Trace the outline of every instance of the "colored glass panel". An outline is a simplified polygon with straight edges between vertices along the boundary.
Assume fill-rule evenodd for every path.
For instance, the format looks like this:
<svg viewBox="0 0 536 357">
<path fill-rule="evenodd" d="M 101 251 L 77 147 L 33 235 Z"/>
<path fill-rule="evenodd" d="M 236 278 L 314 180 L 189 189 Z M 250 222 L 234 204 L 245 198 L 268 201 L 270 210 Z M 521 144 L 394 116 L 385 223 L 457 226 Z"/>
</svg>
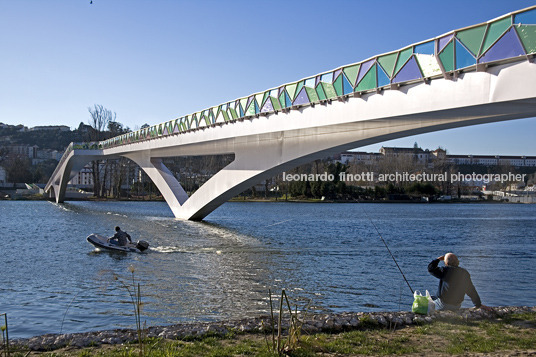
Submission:
<svg viewBox="0 0 536 357">
<path fill-rule="evenodd" d="M 302 89 L 298 94 L 296 97 L 295 102 L 294 100 L 293 105 L 298 105 L 309 104 L 309 97 L 308 99 L 306 88 L 302 88 Z"/>
<path fill-rule="evenodd" d="M 454 35 L 453 34 L 449 34 L 439 39 L 438 44 L 438 52 L 441 52 L 444 48 L 447 45 Z"/>
<path fill-rule="evenodd" d="M 321 84 L 316 87 L 317 94 L 320 100 L 324 100 L 327 99 L 327 98 L 322 85 Z"/>
<path fill-rule="evenodd" d="M 428 42 L 420 44 L 415 46 L 414 51 L 414 53 L 423 54 L 434 55 L 435 47 L 435 41 L 433 40 Z"/>
<path fill-rule="evenodd" d="M 516 25 L 515 28 L 523 44 L 526 54 L 536 53 L 536 25 Z"/>
<path fill-rule="evenodd" d="M 396 66 L 394 71 L 393 76 L 400 70 L 411 56 L 413 54 L 413 50 L 411 47 L 406 49 L 399 52 Z"/>
<path fill-rule="evenodd" d="M 322 83 L 319 85 L 321 85 L 326 95 L 326 98 L 329 99 L 336 98 L 337 96 L 337 94 L 333 85 L 334 84 L 328 83 Z"/>
<path fill-rule="evenodd" d="M 249 96 L 247 99 L 247 103 L 245 105 L 246 108 L 249 108 L 252 102 L 255 98 L 255 96 L 253 95 Z"/>
<path fill-rule="evenodd" d="M 286 86 L 286 90 L 291 100 L 295 97 L 297 85 L 295 82 L 294 84 L 290 84 Z"/>
<path fill-rule="evenodd" d="M 506 18 L 502 19 L 489 24 L 484 43 L 481 50 L 480 54 L 485 53 L 492 45 L 508 28 L 511 24 L 511 16 Z"/>
<path fill-rule="evenodd" d="M 378 61 L 381 66 L 385 72 L 386 72 L 389 77 L 391 76 L 395 65 L 398 54 L 399 53 L 393 53 L 384 56 L 378 57 Z"/>
<path fill-rule="evenodd" d="M 270 97 L 268 100 L 272 102 L 272 105 L 275 110 L 281 110 L 281 106 L 279 102 L 276 98 Z"/>
<path fill-rule="evenodd" d="M 346 66 L 343 70 L 344 73 L 352 85 L 353 86 L 355 86 L 355 82 L 356 82 L 359 70 L 360 65 L 359 64 L 351 66 L 347 67 Z"/>
<path fill-rule="evenodd" d="M 315 86 L 315 78 L 310 78 L 306 80 L 305 79 L 305 84 L 303 84 L 307 87 L 314 88 Z"/>
<path fill-rule="evenodd" d="M 370 69 L 362 79 L 359 83 L 356 89 L 356 91 L 364 91 L 376 88 L 377 86 L 377 72 L 376 65 L 375 65 L 370 68 Z"/>
<path fill-rule="evenodd" d="M 243 116 L 251 116 L 256 114 L 255 107 L 255 103 L 256 102 L 252 101 L 245 111 L 245 115 Z"/>
<path fill-rule="evenodd" d="M 533 9 L 522 13 L 516 14 L 514 18 L 514 24 L 536 24 L 536 9 Z"/>
<path fill-rule="evenodd" d="M 321 76 L 321 82 L 329 83 L 333 83 L 333 75 L 332 73 L 328 73 Z"/>
<path fill-rule="evenodd" d="M 377 70 L 377 79 L 378 87 L 381 87 L 390 84 L 390 79 L 381 67 L 380 65 Z"/>
<path fill-rule="evenodd" d="M 249 98 L 244 98 L 240 99 L 239 103 L 241 108 L 239 109 L 243 110 L 248 107 L 249 102 L 248 99 Z M 244 114 L 240 115 L 243 116 L 243 115 Z"/>
<path fill-rule="evenodd" d="M 319 98 L 314 88 L 306 87 L 303 88 L 306 90 L 306 91 L 309 98 L 310 102 L 318 102 L 319 100 Z"/>
<path fill-rule="evenodd" d="M 259 105 L 263 105 L 268 98 L 270 94 L 270 91 L 266 91 L 266 93 L 265 91 L 261 102 L 259 102 Z"/>
<path fill-rule="evenodd" d="M 267 100 L 261 110 L 261 112 L 270 112 L 274 111 L 274 108 L 272 104 L 271 100 Z"/>
<path fill-rule="evenodd" d="M 444 69 L 446 72 L 453 71 L 454 69 L 454 46 L 452 42 L 447 45 L 439 55 L 439 58 L 442 64 Z"/>
<path fill-rule="evenodd" d="M 163 135 L 165 136 L 169 135 L 169 132 L 167 126 L 166 126 L 163 131 Z"/>
<path fill-rule="evenodd" d="M 507 58 L 515 57 L 520 56 L 525 54 L 523 47 L 520 42 L 513 28 L 512 28 L 503 36 L 480 58 L 479 62 L 489 62 Z"/>
<path fill-rule="evenodd" d="M 334 71 L 333 74 L 333 78 L 336 79 L 340 74 L 342 70 L 343 69 L 338 69 Z"/>
<path fill-rule="evenodd" d="M 303 81 L 301 81 L 297 83 L 296 93 L 299 93 L 303 87 L 305 82 Z M 296 99 L 295 97 L 294 99 Z"/>
<path fill-rule="evenodd" d="M 375 62 L 375 59 L 373 59 L 366 62 L 362 63 L 360 68 L 359 73 L 357 80 L 357 83 L 361 82 L 362 78 L 366 75 L 372 66 Z"/>
<path fill-rule="evenodd" d="M 291 106 L 292 105 L 292 101 L 290 98 L 290 97 L 286 91 L 283 91 L 280 96 L 279 99 L 282 108 L 286 108 Z"/>
<path fill-rule="evenodd" d="M 476 56 L 479 52 L 483 39 L 486 29 L 486 25 L 482 25 L 477 27 L 458 32 L 456 36 L 467 49 L 471 52 L 473 56 Z"/>
<path fill-rule="evenodd" d="M 334 87 L 337 94 L 337 96 L 339 96 L 343 95 L 343 90 L 342 75 L 341 75 L 337 77 L 333 84 Z"/>
<path fill-rule="evenodd" d="M 422 74 L 418 65 L 414 57 L 412 57 L 406 64 L 398 73 L 393 80 L 394 83 L 404 82 L 417 79 L 422 78 Z"/>
<path fill-rule="evenodd" d="M 344 94 L 348 94 L 353 93 L 353 86 L 344 74 L 342 74 L 343 80 L 342 78 L 343 86 L 343 92 Z"/>
<path fill-rule="evenodd" d="M 235 109 L 233 108 L 228 108 L 228 112 L 229 112 L 232 119 L 237 119 L 238 117 L 238 115 Z"/>
<path fill-rule="evenodd" d="M 425 77 L 430 77 L 441 74 L 442 72 L 438 62 L 436 56 L 423 54 L 416 54 L 415 56 L 420 67 Z"/>
<path fill-rule="evenodd" d="M 456 68 L 458 69 L 468 67 L 476 64 L 476 60 L 470 52 L 457 40 L 455 40 L 456 56 Z"/>
</svg>

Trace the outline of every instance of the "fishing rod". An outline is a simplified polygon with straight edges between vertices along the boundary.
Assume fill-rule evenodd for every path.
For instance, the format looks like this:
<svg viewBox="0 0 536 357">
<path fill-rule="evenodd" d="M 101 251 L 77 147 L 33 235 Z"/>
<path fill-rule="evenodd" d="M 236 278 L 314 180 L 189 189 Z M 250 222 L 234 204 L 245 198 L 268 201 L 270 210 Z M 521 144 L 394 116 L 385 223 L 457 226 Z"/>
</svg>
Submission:
<svg viewBox="0 0 536 357">
<path fill-rule="evenodd" d="M 369 216 L 368 214 L 363 207 L 363 205 L 361 205 L 361 207 L 364 213 L 368 219 L 374 227 L 378 235 L 388 251 L 397 267 L 404 279 L 406 283 L 411 291 L 412 295 L 414 294 L 414 291 L 408 281 L 405 275 L 397 262 L 395 258 L 381 234 L 379 230 L 374 222 Z"/>
</svg>

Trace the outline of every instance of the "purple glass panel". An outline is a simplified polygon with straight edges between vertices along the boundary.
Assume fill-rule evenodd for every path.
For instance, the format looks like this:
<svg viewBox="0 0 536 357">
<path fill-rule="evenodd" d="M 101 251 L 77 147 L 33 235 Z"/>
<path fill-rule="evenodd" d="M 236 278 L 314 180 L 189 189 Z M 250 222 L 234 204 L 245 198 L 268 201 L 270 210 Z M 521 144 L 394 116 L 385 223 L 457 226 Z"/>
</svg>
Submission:
<svg viewBox="0 0 536 357">
<path fill-rule="evenodd" d="M 174 126 L 174 128 L 173 133 L 175 134 L 179 132 L 180 130 L 179 131 L 180 120 L 177 125 Z"/>
<path fill-rule="evenodd" d="M 261 112 L 269 112 L 274 111 L 274 109 L 271 101 L 270 98 L 267 99 L 262 109 L 261 108 Z"/>
<path fill-rule="evenodd" d="M 333 73 L 333 81 L 337 78 L 342 71 L 342 69 L 337 69 L 339 70 L 335 70 Z"/>
<path fill-rule="evenodd" d="M 422 78 L 422 74 L 418 65 L 416 62 L 415 57 L 411 57 L 411 58 L 398 73 L 392 82 L 395 83 L 403 82 L 412 80 Z"/>
<path fill-rule="evenodd" d="M 453 36 L 453 34 L 451 34 L 446 36 L 445 36 L 439 39 L 439 44 L 438 53 L 443 50 L 443 49 L 448 43 L 452 38 Z"/>
<path fill-rule="evenodd" d="M 163 134 L 161 135 L 165 136 L 169 135 L 168 128 L 167 130 L 167 125 L 164 129 Z"/>
<path fill-rule="evenodd" d="M 372 59 L 368 61 L 361 64 L 359 71 L 358 77 L 356 83 L 359 83 L 363 76 L 367 73 L 371 66 L 375 63 L 375 59 Z"/>
<path fill-rule="evenodd" d="M 525 55 L 524 49 L 519 40 L 515 32 L 514 28 L 512 28 L 504 35 L 479 59 L 479 63 L 482 63 L 494 61 L 507 58 L 516 57 L 521 55 Z"/>
<path fill-rule="evenodd" d="M 307 95 L 306 88 L 302 88 L 302 89 L 297 96 L 294 102 L 293 101 L 293 105 L 296 105 L 309 104 L 309 99 Z"/>
</svg>

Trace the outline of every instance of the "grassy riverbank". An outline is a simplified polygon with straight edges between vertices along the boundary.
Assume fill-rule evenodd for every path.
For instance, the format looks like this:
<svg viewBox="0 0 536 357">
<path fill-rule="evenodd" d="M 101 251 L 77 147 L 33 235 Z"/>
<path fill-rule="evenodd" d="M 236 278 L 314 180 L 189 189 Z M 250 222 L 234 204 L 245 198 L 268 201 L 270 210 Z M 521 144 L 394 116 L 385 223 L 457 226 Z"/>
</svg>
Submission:
<svg viewBox="0 0 536 357">
<path fill-rule="evenodd" d="M 298 342 L 285 352 L 288 356 L 384 356 L 388 355 L 411 356 L 449 356 L 453 355 L 520 356 L 536 355 L 536 313 L 530 312 L 490 320 L 468 321 L 460 317 L 397 329 L 385 329 L 371 323 L 366 329 L 335 333 L 302 334 Z M 198 339 L 172 340 L 158 339 L 147 339 L 144 343 L 144 356 L 278 356 L 277 352 L 272 352 L 272 335 L 232 333 L 222 336 L 208 336 Z M 33 352 L 29 355 L 54 356 L 140 356 L 138 344 L 128 345 L 103 345 L 81 349 L 69 347 L 49 352 Z M 14 356 L 27 356 L 25 351 L 10 354 Z"/>
</svg>

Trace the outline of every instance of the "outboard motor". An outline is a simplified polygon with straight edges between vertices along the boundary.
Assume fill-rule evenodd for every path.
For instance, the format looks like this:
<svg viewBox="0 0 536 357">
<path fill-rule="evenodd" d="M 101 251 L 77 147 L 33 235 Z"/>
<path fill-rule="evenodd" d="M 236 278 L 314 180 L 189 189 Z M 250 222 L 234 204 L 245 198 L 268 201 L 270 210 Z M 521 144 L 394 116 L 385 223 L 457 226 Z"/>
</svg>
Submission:
<svg viewBox="0 0 536 357">
<path fill-rule="evenodd" d="M 143 240 L 139 240 L 137 243 L 136 248 L 141 251 L 144 251 L 148 249 L 149 245 L 149 243 Z"/>
</svg>

